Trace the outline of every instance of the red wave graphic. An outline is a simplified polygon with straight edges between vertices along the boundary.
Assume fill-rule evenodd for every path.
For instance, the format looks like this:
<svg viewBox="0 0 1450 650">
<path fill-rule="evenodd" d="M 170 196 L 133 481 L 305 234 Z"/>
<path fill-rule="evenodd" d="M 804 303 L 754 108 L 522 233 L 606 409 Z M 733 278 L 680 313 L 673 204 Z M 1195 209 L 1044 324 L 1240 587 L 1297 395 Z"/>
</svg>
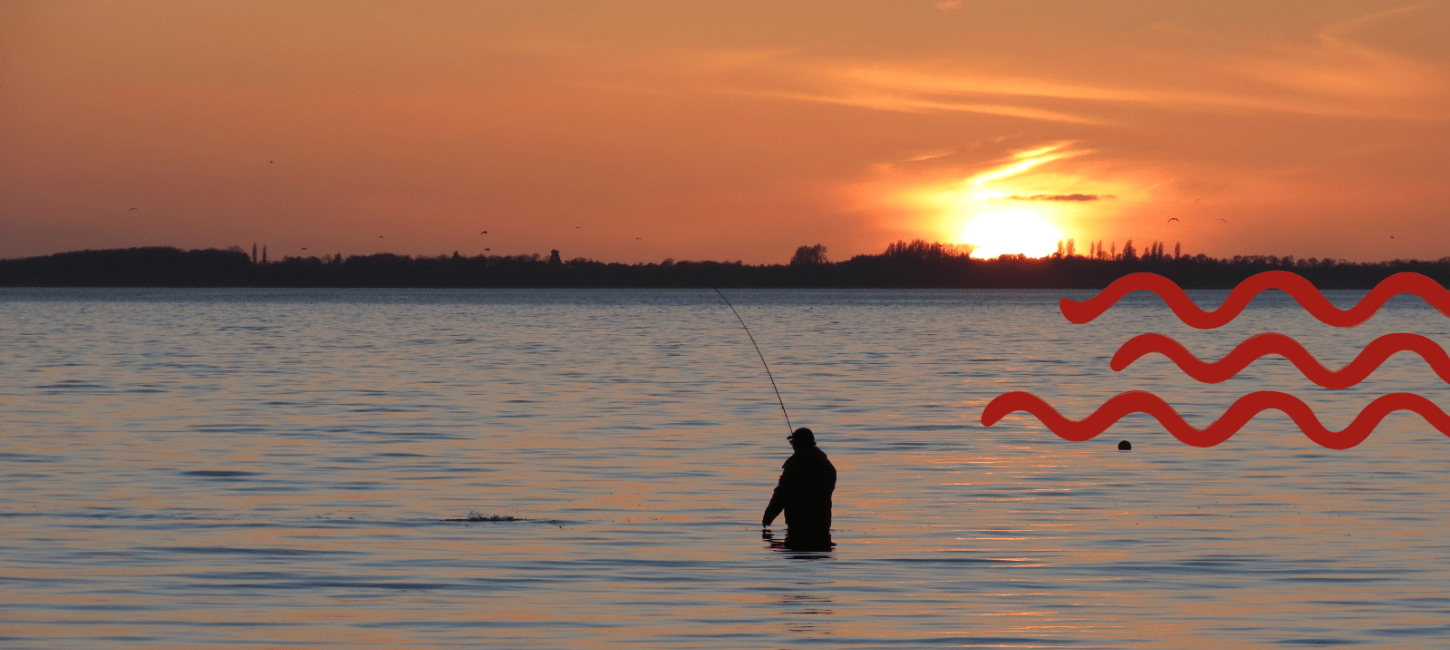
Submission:
<svg viewBox="0 0 1450 650">
<path fill-rule="evenodd" d="M 1423 358 L 1443 381 L 1450 383 L 1450 356 L 1437 344 L 1427 337 L 1406 333 L 1393 333 L 1375 339 L 1351 362 L 1337 371 L 1329 371 L 1292 337 L 1276 333 L 1263 333 L 1247 339 L 1219 361 L 1207 363 L 1198 359 L 1176 340 L 1161 334 L 1150 333 L 1134 337 L 1121 346 L 1109 364 L 1114 371 L 1121 371 L 1146 354 L 1158 352 L 1171 360 L 1186 374 L 1202 383 L 1219 383 L 1234 376 L 1260 357 L 1275 354 L 1288 358 L 1309 380 L 1322 387 L 1333 389 L 1349 388 L 1362 381 L 1392 355 L 1401 351 L 1414 352 Z"/>
<path fill-rule="evenodd" d="M 1119 278 L 1094 297 L 1084 301 L 1060 300 L 1061 313 L 1072 323 L 1081 324 L 1093 321 L 1127 294 L 1139 290 L 1150 291 L 1158 295 L 1185 324 L 1198 329 L 1210 329 L 1219 327 L 1235 319 L 1257 294 L 1268 289 L 1279 289 L 1288 293 L 1308 312 L 1323 323 L 1336 327 L 1354 327 L 1369 319 L 1391 298 L 1402 293 L 1410 293 L 1418 296 L 1446 316 L 1450 316 L 1450 292 L 1435 281 L 1421 274 L 1405 272 L 1395 274 L 1383 280 L 1356 305 L 1348 310 L 1340 310 L 1327 300 L 1309 281 L 1294 273 L 1286 271 L 1268 271 L 1247 278 L 1232 290 L 1227 300 L 1216 310 L 1205 312 L 1190 300 L 1181 288 L 1165 277 L 1151 273 L 1135 273 Z"/>
<path fill-rule="evenodd" d="M 1043 400 L 1029 393 L 1014 391 L 996 397 L 985 408 L 981 418 L 983 426 L 992 426 L 1009 413 L 1022 410 L 1034 415 L 1059 437 L 1072 441 L 1085 441 L 1097 436 L 1124 416 L 1133 413 L 1147 413 L 1159 421 L 1172 436 L 1187 444 L 1200 447 L 1211 447 L 1228 439 L 1261 411 L 1275 409 L 1286 413 L 1307 437 L 1322 446 L 1333 449 L 1348 449 L 1362 442 L 1389 413 L 1398 410 L 1409 410 L 1417 413 L 1444 435 L 1450 436 L 1450 417 L 1428 399 L 1412 393 L 1391 393 L 1375 399 L 1342 431 L 1328 431 L 1305 403 L 1286 393 L 1271 391 L 1252 392 L 1236 400 L 1220 418 L 1201 430 L 1188 425 L 1172 407 L 1156 395 L 1142 391 L 1125 392 L 1111 398 L 1092 414 L 1081 421 L 1068 420 Z"/>
</svg>

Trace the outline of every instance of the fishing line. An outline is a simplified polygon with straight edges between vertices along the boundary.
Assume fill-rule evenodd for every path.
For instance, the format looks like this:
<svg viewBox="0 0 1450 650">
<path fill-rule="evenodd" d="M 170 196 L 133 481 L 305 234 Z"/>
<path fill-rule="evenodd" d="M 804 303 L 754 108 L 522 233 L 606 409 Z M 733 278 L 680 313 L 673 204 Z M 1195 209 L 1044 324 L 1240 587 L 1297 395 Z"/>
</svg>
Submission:
<svg viewBox="0 0 1450 650">
<path fill-rule="evenodd" d="M 786 420 L 789 432 L 793 434 L 794 430 L 784 403 L 765 358 L 751 332 L 738 312 L 719 288 L 702 275 L 693 271 L 687 271 L 701 280 L 716 292 L 730 309 L 746 332 L 759 357 L 766 372 Z"/>
</svg>

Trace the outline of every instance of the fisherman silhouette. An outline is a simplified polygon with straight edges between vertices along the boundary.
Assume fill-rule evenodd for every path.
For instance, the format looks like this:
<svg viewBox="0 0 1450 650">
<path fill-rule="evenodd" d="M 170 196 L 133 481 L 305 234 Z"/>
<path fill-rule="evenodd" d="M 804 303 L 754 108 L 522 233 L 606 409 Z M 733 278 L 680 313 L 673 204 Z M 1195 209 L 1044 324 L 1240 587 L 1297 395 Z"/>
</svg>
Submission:
<svg viewBox="0 0 1450 650">
<path fill-rule="evenodd" d="M 783 465 L 783 471 L 762 520 L 762 527 L 768 529 L 777 516 L 784 511 L 787 528 L 785 547 L 794 550 L 829 550 L 832 545 L 830 534 L 832 498 L 837 476 L 836 470 L 825 453 L 816 446 L 814 435 L 810 429 L 801 427 L 787 438 L 795 452 Z"/>
</svg>

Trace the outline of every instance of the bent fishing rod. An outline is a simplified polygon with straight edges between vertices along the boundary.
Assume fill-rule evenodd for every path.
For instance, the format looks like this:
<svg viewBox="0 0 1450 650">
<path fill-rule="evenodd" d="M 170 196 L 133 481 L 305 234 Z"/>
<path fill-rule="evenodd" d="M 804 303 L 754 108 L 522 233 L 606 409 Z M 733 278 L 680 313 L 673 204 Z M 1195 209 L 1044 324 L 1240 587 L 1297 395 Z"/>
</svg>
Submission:
<svg viewBox="0 0 1450 650">
<path fill-rule="evenodd" d="M 794 434 L 794 428 L 789 418 L 788 412 L 783 402 L 780 392 L 767 363 L 765 358 L 751 332 L 739 313 L 721 290 L 702 275 L 692 270 L 685 271 L 698 278 L 717 293 L 734 314 L 749 338 L 759 357 L 764 367 L 784 416 L 790 433 Z"/>
</svg>

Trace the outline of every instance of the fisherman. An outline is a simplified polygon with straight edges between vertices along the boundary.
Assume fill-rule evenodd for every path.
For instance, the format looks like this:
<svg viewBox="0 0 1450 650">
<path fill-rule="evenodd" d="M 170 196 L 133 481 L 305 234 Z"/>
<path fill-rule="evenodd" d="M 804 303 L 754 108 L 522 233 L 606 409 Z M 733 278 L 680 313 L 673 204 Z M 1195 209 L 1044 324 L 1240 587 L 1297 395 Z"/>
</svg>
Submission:
<svg viewBox="0 0 1450 650">
<path fill-rule="evenodd" d="M 825 454 L 816 445 L 813 433 L 809 428 L 801 427 L 787 438 L 795 452 L 783 465 L 783 471 L 762 520 L 762 528 L 768 528 L 779 514 L 784 510 L 787 527 L 786 547 L 802 549 L 830 549 L 830 539 L 832 496 L 836 481 L 836 470 Z"/>
</svg>

